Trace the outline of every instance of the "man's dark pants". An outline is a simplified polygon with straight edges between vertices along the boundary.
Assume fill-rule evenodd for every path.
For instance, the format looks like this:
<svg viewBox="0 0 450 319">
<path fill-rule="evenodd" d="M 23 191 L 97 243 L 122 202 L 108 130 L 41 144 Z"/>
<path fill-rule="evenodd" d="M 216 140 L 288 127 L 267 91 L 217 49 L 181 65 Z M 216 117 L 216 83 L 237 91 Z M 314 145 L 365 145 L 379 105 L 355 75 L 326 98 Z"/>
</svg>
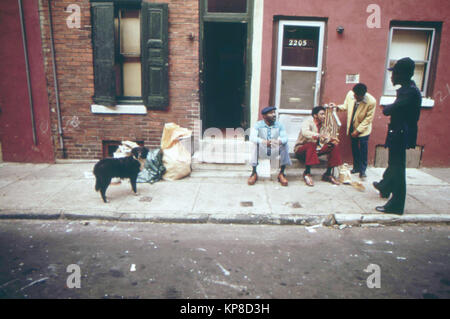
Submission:
<svg viewBox="0 0 450 319">
<path fill-rule="evenodd" d="M 403 146 L 391 146 L 389 149 L 389 155 L 388 166 L 383 174 L 383 178 L 380 182 L 378 186 L 381 191 L 386 194 L 392 193 L 392 197 L 385 206 L 387 206 L 394 209 L 403 211 L 405 203 L 406 193 L 406 148 Z"/>
<path fill-rule="evenodd" d="M 353 168 L 361 173 L 365 173 L 367 166 L 368 147 L 368 143 L 369 135 L 367 135 L 367 136 L 355 138 L 351 137 L 351 143 L 353 159 Z"/>
</svg>

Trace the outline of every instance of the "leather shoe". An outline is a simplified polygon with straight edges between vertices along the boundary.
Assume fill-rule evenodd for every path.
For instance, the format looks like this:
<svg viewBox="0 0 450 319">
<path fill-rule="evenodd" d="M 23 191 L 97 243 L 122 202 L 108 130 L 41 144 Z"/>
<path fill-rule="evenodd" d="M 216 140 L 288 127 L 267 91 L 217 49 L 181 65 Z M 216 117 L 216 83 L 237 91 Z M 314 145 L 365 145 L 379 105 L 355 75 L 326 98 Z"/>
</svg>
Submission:
<svg viewBox="0 0 450 319">
<path fill-rule="evenodd" d="M 382 191 L 379 185 L 381 183 L 374 181 L 373 184 L 374 188 L 378 190 L 380 194 L 380 197 L 383 198 L 389 198 L 390 193 L 386 193 Z"/>
<path fill-rule="evenodd" d="M 288 186 L 288 181 L 286 177 L 283 173 L 279 173 L 278 178 L 278 180 L 282 186 Z"/>
<path fill-rule="evenodd" d="M 360 170 L 359 169 L 355 169 L 355 168 L 351 170 L 351 174 L 361 173 L 360 172 Z"/>
<path fill-rule="evenodd" d="M 403 214 L 403 210 L 402 209 L 398 209 L 392 208 L 386 205 L 384 206 L 377 206 L 375 209 L 379 212 L 385 213 L 392 214 L 402 215 Z"/>
<path fill-rule="evenodd" d="M 254 174 L 249 177 L 247 182 L 250 186 L 255 184 L 258 178 L 257 174 L 256 173 Z"/>
<path fill-rule="evenodd" d="M 323 176 L 322 174 L 322 181 L 326 181 L 331 183 L 335 185 L 340 185 L 340 181 L 339 183 L 332 175 L 328 175 L 324 174 Z"/>
</svg>

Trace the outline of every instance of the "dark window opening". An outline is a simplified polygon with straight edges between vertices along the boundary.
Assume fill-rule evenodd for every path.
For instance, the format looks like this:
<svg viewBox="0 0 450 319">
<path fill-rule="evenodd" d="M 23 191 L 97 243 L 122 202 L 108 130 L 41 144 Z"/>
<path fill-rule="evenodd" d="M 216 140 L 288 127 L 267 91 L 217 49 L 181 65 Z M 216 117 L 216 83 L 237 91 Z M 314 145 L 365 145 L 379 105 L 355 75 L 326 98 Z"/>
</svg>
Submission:
<svg viewBox="0 0 450 319">
<path fill-rule="evenodd" d="M 208 0 L 207 7 L 209 12 L 214 13 L 212 12 L 219 13 L 246 13 L 247 9 L 247 0 Z"/>
</svg>

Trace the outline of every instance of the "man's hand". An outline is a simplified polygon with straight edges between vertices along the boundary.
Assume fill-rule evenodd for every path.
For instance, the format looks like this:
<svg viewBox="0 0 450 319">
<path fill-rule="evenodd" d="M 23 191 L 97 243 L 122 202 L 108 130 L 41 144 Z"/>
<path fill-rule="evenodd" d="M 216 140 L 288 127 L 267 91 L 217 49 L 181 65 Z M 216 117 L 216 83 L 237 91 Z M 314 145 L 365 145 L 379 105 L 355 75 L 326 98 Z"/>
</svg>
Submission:
<svg viewBox="0 0 450 319">
<path fill-rule="evenodd" d="M 357 138 L 360 134 L 361 133 L 356 130 L 354 130 L 351 134 L 351 135 L 353 138 Z"/>
<path fill-rule="evenodd" d="M 339 140 L 338 138 L 331 138 L 330 142 L 329 143 L 336 145 L 338 145 L 340 141 Z"/>
<path fill-rule="evenodd" d="M 281 141 L 277 139 L 273 139 L 272 141 L 271 139 L 271 146 L 276 148 L 277 146 L 278 148 L 281 143 Z"/>
<path fill-rule="evenodd" d="M 329 102 L 328 108 L 333 108 L 331 109 L 335 110 L 337 109 L 337 105 L 335 103 L 331 102 L 330 104 Z"/>
</svg>

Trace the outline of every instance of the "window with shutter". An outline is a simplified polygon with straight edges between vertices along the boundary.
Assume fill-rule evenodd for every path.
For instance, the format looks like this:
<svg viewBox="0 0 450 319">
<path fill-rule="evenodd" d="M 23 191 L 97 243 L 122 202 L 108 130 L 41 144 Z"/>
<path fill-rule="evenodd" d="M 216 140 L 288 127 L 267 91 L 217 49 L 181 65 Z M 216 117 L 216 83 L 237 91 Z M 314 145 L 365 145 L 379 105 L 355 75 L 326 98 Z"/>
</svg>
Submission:
<svg viewBox="0 0 450 319">
<path fill-rule="evenodd" d="M 148 3 L 144 2 L 142 8 L 142 31 L 143 39 L 142 44 L 143 52 L 142 56 L 143 66 L 142 70 L 143 84 L 143 99 L 147 107 L 152 108 L 159 109 L 167 107 L 169 103 L 168 86 L 168 4 Z"/>
<path fill-rule="evenodd" d="M 99 105 L 112 106 L 123 104 L 140 104 L 144 103 L 147 108 L 156 109 L 163 109 L 169 105 L 168 84 L 168 4 L 142 2 L 141 0 L 131 0 L 127 1 L 117 0 L 103 1 L 91 0 L 93 34 L 92 34 L 94 61 L 94 102 Z"/>
<path fill-rule="evenodd" d="M 105 105 L 116 105 L 115 71 L 114 73 L 115 57 L 114 24 L 114 8 L 113 3 L 92 3 L 92 10 L 93 29 L 92 33 L 93 49 L 94 71 L 94 81 L 95 93 L 93 98 L 95 103 Z"/>
</svg>

